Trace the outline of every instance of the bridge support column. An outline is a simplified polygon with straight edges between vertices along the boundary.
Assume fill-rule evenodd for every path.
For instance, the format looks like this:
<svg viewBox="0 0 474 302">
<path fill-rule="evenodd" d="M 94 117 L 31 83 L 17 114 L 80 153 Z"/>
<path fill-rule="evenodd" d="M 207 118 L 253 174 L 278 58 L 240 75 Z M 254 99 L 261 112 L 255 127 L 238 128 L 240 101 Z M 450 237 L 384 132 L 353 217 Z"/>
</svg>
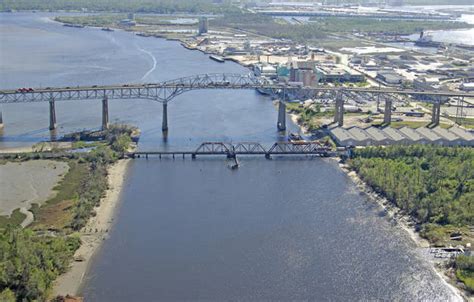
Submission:
<svg viewBox="0 0 474 302">
<path fill-rule="evenodd" d="M 432 126 L 436 126 L 439 125 L 440 121 L 440 108 L 441 104 L 439 101 L 435 101 L 433 104 L 432 115 L 432 120 L 431 122 Z"/>
<path fill-rule="evenodd" d="M 168 131 L 168 127 L 167 110 L 167 102 L 164 102 L 163 105 L 162 127 L 162 131 L 164 132 Z"/>
<path fill-rule="evenodd" d="M 102 130 L 107 130 L 109 126 L 109 120 L 108 103 L 108 99 L 106 98 L 105 97 L 102 101 Z"/>
<path fill-rule="evenodd" d="M 337 125 L 339 126 L 343 126 L 344 114 L 344 101 L 342 97 L 342 93 L 341 92 L 337 92 L 335 105 L 335 109 L 334 122 L 339 124 Z"/>
<path fill-rule="evenodd" d="M 392 100 L 388 98 L 386 98 L 385 102 L 384 119 L 384 124 L 388 125 L 391 123 L 392 105 Z"/>
<path fill-rule="evenodd" d="M 56 122 L 55 104 L 54 100 L 52 98 L 49 102 L 49 122 L 50 120 L 49 126 L 49 130 L 55 130 L 57 125 Z"/>
<path fill-rule="evenodd" d="M 282 100 L 279 101 L 278 112 L 278 116 L 277 127 L 279 131 L 287 130 L 286 129 L 286 103 Z"/>
</svg>

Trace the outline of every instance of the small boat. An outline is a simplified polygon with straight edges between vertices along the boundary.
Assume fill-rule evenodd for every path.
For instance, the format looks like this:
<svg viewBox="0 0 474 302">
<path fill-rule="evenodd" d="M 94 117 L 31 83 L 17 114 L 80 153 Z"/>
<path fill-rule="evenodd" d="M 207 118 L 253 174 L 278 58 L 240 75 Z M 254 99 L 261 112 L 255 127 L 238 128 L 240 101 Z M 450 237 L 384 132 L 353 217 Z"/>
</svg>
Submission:
<svg viewBox="0 0 474 302">
<path fill-rule="evenodd" d="M 224 63 L 225 62 L 224 58 L 223 58 L 219 56 L 214 55 L 210 55 L 209 58 L 220 63 Z"/>
<path fill-rule="evenodd" d="M 288 137 L 288 139 L 291 143 L 292 142 L 302 141 L 303 139 L 301 135 L 294 133 L 290 133 Z"/>
<path fill-rule="evenodd" d="M 115 31 L 112 29 L 113 28 L 108 27 L 104 27 L 100 30 L 104 31 L 111 32 Z"/>
</svg>

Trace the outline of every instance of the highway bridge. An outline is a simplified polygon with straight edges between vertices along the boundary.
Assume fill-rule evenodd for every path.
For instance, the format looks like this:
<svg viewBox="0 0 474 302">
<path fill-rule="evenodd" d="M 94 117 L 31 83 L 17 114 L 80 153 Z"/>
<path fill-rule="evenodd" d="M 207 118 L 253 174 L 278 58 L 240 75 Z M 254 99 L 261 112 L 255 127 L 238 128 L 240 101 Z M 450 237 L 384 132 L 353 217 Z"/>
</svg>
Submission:
<svg viewBox="0 0 474 302">
<path fill-rule="evenodd" d="M 384 117 L 384 123 L 390 123 L 391 117 L 391 105 L 395 95 L 404 96 L 429 96 L 426 101 L 434 104 L 433 108 L 434 123 L 439 123 L 439 117 L 441 100 L 450 97 L 474 97 L 474 93 L 445 91 L 419 91 L 411 89 L 398 89 L 356 88 L 327 86 L 303 87 L 299 85 L 283 84 L 273 84 L 261 78 L 246 74 L 202 74 L 156 83 L 111 85 L 101 86 L 96 85 L 90 86 L 31 88 L 22 88 L 15 90 L 0 90 L 0 104 L 13 103 L 49 102 L 50 112 L 50 130 L 56 129 L 55 101 L 102 100 L 102 127 L 107 129 L 109 120 L 108 107 L 108 101 L 115 99 L 127 99 L 132 100 L 145 99 L 163 103 L 162 131 L 168 131 L 167 104 L 175 98 L 187 91 L 207 89 L 252 89 L 265 90 L 279 100 L 279 105 L 277 126 L 279 130 L 284 130 L 286 126 L 286 102 L 288 98 L 288 93 L 295 92 L 308 98 L 316 98 L 322 95 L 326 95 L 335 100 L 335 111 L 334 122 L 343 125 L 344 99 L 357 95 L 364 97 L 375 98 L 384 97 L 386 111 Z"/>
</svg>

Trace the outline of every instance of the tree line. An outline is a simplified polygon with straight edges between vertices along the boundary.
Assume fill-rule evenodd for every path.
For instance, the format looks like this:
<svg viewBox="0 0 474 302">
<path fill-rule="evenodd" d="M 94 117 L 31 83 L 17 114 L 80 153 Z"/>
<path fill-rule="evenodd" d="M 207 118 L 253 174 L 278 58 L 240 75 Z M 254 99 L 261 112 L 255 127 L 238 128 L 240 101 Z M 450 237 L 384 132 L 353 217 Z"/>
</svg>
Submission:
<svg viewBox="0 0 474 302">
<path fill-rule="evenodd" d="M 460 234 L 459 230 L 467 230 L 474 225 L 474 149 L 467 147 L 445 147 L 422 145 L 404 146 L 372 147 L 355 150 L 349 164 L 367 184 L 416 220 L 420 225 L 420 234 L 436 245 L 454 232 Z M 458 280 L 462 281 L 467 290 L 474 293 L 474 255 L 461 255 L 456 258 L 453 264 Z"/>
<path fill-rule="evenodd" d="M 46 0 L 4 0 L 0 2 L 0 11 L 15 10 L 35 10 L 54 11 L 61 10 L 80 11 L 84 9 L 91 11 L 126 12 L 151 13 L 176 13 L 180 12 L 197 13 L 220 13 L 234 8 L 226 1 L 219 5 L 214 4 L 212 0 Z"/>
</svg>

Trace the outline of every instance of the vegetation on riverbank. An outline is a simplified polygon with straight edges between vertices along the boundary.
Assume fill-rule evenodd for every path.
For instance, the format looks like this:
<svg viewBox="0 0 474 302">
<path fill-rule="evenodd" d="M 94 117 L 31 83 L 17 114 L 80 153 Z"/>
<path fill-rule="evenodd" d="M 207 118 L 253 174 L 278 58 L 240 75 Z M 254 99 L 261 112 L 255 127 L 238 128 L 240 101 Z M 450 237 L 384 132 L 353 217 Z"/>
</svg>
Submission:
<svg viewBox="0 0 474 302">
<path fill-rule="evenodd" d="M 71 11 L 81 11 L 84 9 L 97 12 L 103 11 L 112 12 L 120 12 L 157 13 L 166 14 L 183 12 L 190 13 L 221 13 L 234 10 L 237 8 L 231 5 L 225 0 L 223 4 L 217 5 L 211 0 L 158 0 L 154 1 L 144 0 L 136 0 L 132 1 L 124 0 L 117 0 L 113 1 L 103 0 L 57 0 L 53 1 L 33 0 L 4 0 L 0 2 L 0 11 L 17 10 L 31 10 L 54 11 L 62 10 Z"/>
<path fill-rule="evenodd" d="M 281 38 L 290 39 L 297 42 L 309 42 L 324 38 L 333 33 L 368 32 L 381 32 L 401 34 L 410 34 L 426 30 L 456 29 L 463 28 L 469 28 L 474 26 L 463 22 L 425 21 L 397 20 L 390 20 L 353 17 L 354 18 L 318 17 L 310 18 L 311 22 L 300 24 L 291 24 L 286 22 L 281 19 L 263 15 L 243 12 L 237 12 L 233 13 L 228 13 L 224 16 L 210 21 L 211 26 L 228 27 L 248 31 L 275 38 Z"/>
<path fill-rule="evenodd" d="M 431 21 L 409 20 L 389 20 L 369 18 L 351 17 L 352 18 L 320 17 L 309 18 L 311 22 L 310 24 L 318 30 L 325 32 L 356 32 L 377 33 L 381 32 L 386 33 L 403 35 L 416 33 L 422 30 L 442 30 L 466 28 L 470 28 L 474 26 L 464 22 Z"/>
<path fill-rule="evenodd" d="M 474 148 L 448 147 L 414 145 L 407 146 L 371 147 L 354 150 L 353 157 L 349 162 L 350 167 L 357 172 L 361 179 L 375 191 L 386 198 L 411 217 L 419 224 L 420 234 L 436 246 L 442 246 L 464 244 L 474 244 L 474 237 L 470 229 L 474 224 Z M 460 256 L 455 263 L 457 278 L 464 283 L 468 290 L 474 291 L 474 260 L 472 256 Z"/>
<path fill-rule="evenodd" d="M 76 153 L 76 157 L 71 159 L 58 159 L 68 161 L 70 168 L 64 178 L 56 188 L 57 194 L 40 207 L 36 205 L 31 209 L 35 216 L 35 222 L 26 230 L 21 229 L 13 216 L 8 220 L 3 222 L 9 224 L 0 228 L 0 301 L 43 301 L 47 298 L 53 282 L 58 275 L 66 271 L 75 251 L 80 245 L 79 237 L 75 235 L 86 223 L 91 216 L 95 215 L 94 208 L 98 206 L 107 189 L 107 167 L 121 157 L 123 152 L 129 148 L 132 141 L 131 137 L 135 129 L 127 126 L 111 126 L 109 130 L 102 132 L 83 132 L 71 135 L 70 138 L 105 138 L 94 143 L 94 149 L 84 153 Z"/>
</svg>

